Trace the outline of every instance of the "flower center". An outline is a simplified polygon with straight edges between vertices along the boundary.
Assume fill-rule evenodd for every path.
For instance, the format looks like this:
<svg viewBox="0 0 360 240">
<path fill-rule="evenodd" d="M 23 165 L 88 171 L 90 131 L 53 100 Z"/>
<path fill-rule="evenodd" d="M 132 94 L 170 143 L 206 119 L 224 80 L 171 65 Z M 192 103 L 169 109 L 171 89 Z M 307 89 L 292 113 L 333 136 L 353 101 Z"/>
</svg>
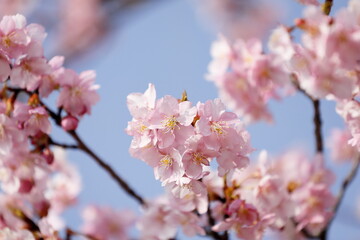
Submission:
<svg viewBox="0 0 360 240">
<path fill-rule="evenodd" d="M 160 161 L 160 166 L 166 167 L 167 168 L 171 166 L 172 166 L 173 162 L 173 158 L 169 155 L 165 155 Z"/>
<path fill-rule="evenodd" d="M 174 116 L 168 116 L 170 117 L 166 117 L 165 120 L 162 121 L 163 127 L 165 128 L 165 132 L 173 131 L 176 128 L 174 127 L 178 127 L 177 124 L 178 123 L 176 117 Z"/>
<path fill-rule="evenodd" d="M 219 135 L 221 135 L 225 133 L 224 128 L 226 126 L 222 125 L 225 123 L 217 122 L 212 122 L 211 124 L 211 128 L 210 126 L 212 132 L 214 132 Z"/>
<path fill-rule="evenodd" d="M 207 158 L 202 155 L 201 153 L 195 152 L 196 153 L 192 153 L 192 158 L 193 162 L 197 164 L 197 165 L 206 164 L 208 163 Z"/>
</svg>

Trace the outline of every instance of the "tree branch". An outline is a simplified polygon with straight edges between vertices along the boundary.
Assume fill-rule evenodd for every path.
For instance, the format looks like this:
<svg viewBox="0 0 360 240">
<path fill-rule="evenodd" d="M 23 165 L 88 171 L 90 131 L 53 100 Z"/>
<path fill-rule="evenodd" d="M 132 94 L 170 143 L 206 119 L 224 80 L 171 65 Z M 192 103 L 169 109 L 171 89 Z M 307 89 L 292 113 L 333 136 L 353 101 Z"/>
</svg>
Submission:
<svg viewBox="0 0 360 240">
<path fill-rule="evenodd" d="M 12 206 L 8 206 L 9 211 L 17 218 L 21 220 L 27 225 L 27 229 L 33 233 L 33 234 L 40 235 L 40 231 L 41 233 L 39 226 L 29 217 L 20 209 Z M 40 236 L 36 239 L 40 240 L 44 240 L 44 238 Z"/>
<path fill-rule="evenodd" d="M 124 180 L 114 171 L 112 167 L 105 162 L 98 156 L 88 147 L 78 135 L 75 131 L 68 131 L 68 134 L 72 136 L 77 143 L 79 149 L 86 153 L 94 159 L 96 163 L 108 173 L 118 184 L 121 188 L 142 205 L 146 205 L 144 199 L 131 188 L 125 180 Z"/>
<path fill-rule="evenodd" d="M 318 153 L 322 153 L 323 151 L 323 140 L 321 131 L 322 125 L 321 115 L 320 108 L 320 101 L 318 100 L 311 99 L 312 103 L 313 103 L 314 115 L 313 119 L 314 125 L 315 127 L 314 132 L 316 143 L 316 150 Z"/>
<path fill-rule="evenodd" d="M 77 149 L 79 148 L 78 145 L 73 144 L 69 144 L 59 143 L 55 141 L 49 136 L 49 144 L 52 145 L 60 147 L 67 149 Z"/>
<path fill-rule="evenodd" d="M 348 187 L 355 178 L 359 168 L 360 162 L 360 157 L 358 157 L 354 162 L 353 166 L 350 171 L 346 177 L 343 181 L 339 192 L 338 195 L 337 200 L 334 207 L 333 211 L 333 215 L 329 221 L 327 225 L 321 233 L 320 236 L 320 240 L 321 239 L 326 239 L 326 236 L 331 224 L 335 218 L 341 204 L 344 198 L 346 191 Z M 321 238 L 322 237 L 323 235 L 323 238 Z"/>
<path fill-rule="evenodd" d="M 64 239 L 69 240 L 73 239 L 72 238 L 72 236 L 81 236 L 85 237 L 90 240 L 99 240 L 99 239 L 95 237 L 88 234 L 84 234 L 79 232 L 77 232 L 69 228 L 67 228 L 66 231 L 66 238 Z"/>
<path fill-rule="evenodd" d="M 209 203 L 207 214 L 208 220 L 208 224 L 209 222 L 210 227 L 209 229 L 205 229 L 206 231 L 206 235 L 210 236 L 211 237 L 215 240 L 228 240 L 228 233 L 226 230 L 222 235 L 217 232 L 214 231 L 210 228 L 215 225 L 215 221 L 213 217 L 212 216 L 210 205 Z M 209 201 L 210 203 L 210 198 Z"/>
<path fill-rule="evenodd" d="M 120 177 L 110 165 L 109 165 L 93 152 L 83 141 L 78 135 L 75 131 L 70 131 L 66 132 L 77 142 L 77 145 L 72 145 L 62 144 L 55 142 L 50 138 L 50 142 L 54 145 L 62 146 L 66 148 L 74 148 L 79 149 L 86 153 L 94 159 L 96 163 L 108 173 L 118 184 L 123 190 L 136 200 L 142 205 L 145 205 L 145 202 L 142 197 L 138 194 L 129 186 L 127 182 Z M 46 109 L 52 119 L 54 120 L 55 124 L 61 127 L 61 115 L 62 110 L 60 108 L 57 113 L 49 108 L 46 104 L 39 99 L 40 105 Z M 9 91 L 16 92 L 24 92 L 31 97 L 34 93 L 23 89 L 12 88 L 8 88 Z"/>
<path fill-rule="evenodd" d="M 314 133 L 316 145 L 316 152 L 319 153 L 323 153 L 323 139 L 321 131 L 322 127 L 321 113 L 320 108 L 320 102 L 319 100 L 314 98 L 310 95 L 303 89 L 300 87 L 299 83 L 295 74 L 291 75 L 293 81 L 292 81 L 298 91 L 302 93 L 312 102 L 314 111 L 313 121 L 315 126 Z"/>
</svg>

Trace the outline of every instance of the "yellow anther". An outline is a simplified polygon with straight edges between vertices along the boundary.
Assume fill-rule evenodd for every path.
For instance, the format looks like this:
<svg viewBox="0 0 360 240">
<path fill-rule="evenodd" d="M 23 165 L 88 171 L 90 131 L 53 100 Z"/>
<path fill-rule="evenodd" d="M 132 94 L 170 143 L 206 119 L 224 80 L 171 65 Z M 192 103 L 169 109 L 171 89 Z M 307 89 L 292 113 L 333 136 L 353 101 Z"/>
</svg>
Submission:
<svg viewBox="0 0 360 240">
<path fill-rule="evenodd" d="M 165 120 L 162 121 L 162 123 L 165 129 L 165 132 L 167 132 L 171 131 L 175 129 L 175 127 L 178 127 L 177 122 L 178 124 L 176 117 L 174 116 L 168 116 L 170 117 L 166 117 Z"/>
<path fill-rule="evenodd" d="M 142 123 L 139 123 L 137 131 L 140 133 L 144 133 L 148 128 L 147 126 Z"/>
<path fill-rule="evenodd" d="M 160 166 L 168 167 L 172 166 L 173 162 L 173 160 L 171 156 L 169 155 L 165 155 L 160 161 Z"/>
<path fill-rule="evenodd" d="M 8 36 L 4 36 L 2 39 L 2 44 L 6 47 L 10 47 L 12 43 L 10 38 Z"/>
<path fill-rule="evenodd" d="M 224 129 L 222 129 L 226 126 L 224 126 L 219 122 L 212 122 L 211 125 L 211 131 L 216 133 L 220 135 L 221 135 L 225 133 Z"/>
<path fill-rule="evenodd" d="M 193 158 L 192 159 L 194 162 L 195 163 L 199 165 L 204 164 L 208 163 L 207 162 L 206 156 L 205 158 L 201 153 L 195 152 L 197 153 L 193 153 L 192 156 Z"/>
<path fill-rule="evenodd" d="M 294 181 L 290 181 L 287 186 L 287 190 L 290 194 L 291 193 L 295 190 L 300 186 L 300 184 Z"/>
</svg>

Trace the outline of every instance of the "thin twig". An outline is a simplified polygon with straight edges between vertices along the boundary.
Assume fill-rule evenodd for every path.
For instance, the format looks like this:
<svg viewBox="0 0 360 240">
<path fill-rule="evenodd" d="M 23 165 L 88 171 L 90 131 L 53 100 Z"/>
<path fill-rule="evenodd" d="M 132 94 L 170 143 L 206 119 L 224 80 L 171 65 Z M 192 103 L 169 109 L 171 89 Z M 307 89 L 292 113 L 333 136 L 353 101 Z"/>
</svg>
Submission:
<svg viewBox="0 0 360 240">
<path fill-rule="evenodd" d="M 54 140 L 49 136 L 49 144 L 52 145 L 60 147 L 67 149 L 77 149 L 79 148 L 78 145 L 73 144 L 69 144 L 59 143 Z"/>
<path fill-rule="evenodd" d="M 57 143 L 51 140 L 54 145 L 56 144 L 65 146 L 69 148 L 76 148 L 81 150 L 86 153 L 94 159 L 96 163 L 106 171 L 118 184 L 121 188 L 142 205 L 145 205 L 145 202 L 142 197 L 138 194 L 130 187 L 126 181 L 121 178 L 119 174 L 116 173 L 114 169 L 93 152 L 83 141 L 78 135 L 75 131 L 69 131 L 67 132 L 77 143 L 77 145 L 68 145 Z M 43 102 L 39 100 L 40 105 L 46 109 L 50 116 L 54 121 L 56 125 L 61 126 L 61 115 L 59 115 L 52 110 Z M 34 93 L 27 91 L 24 89 L 8 88 L 9 91 L 15 92 L 20 91 L 24 92 L 30 96 Z M 58 113 L 61 114 L 61 110 L 59 110 Z"/>
<path fill-rule="evenodd" d="M 142 205 L 145 205 L 145 202 L 143 198 L 138 194 L 129 186 L 127 182 L 126 182 L 114 171 L 112 167 L 105 162 L 98 156 L 88 147 L 78 135 L 75 131 L 68 131 L 69 135 L 71 135 L 77 143 L 78 144 L 78 148 L 86 153 L 94 159 L 96 163 L 100 166 L 117 182 L 119 186 Z"/>
</svg>

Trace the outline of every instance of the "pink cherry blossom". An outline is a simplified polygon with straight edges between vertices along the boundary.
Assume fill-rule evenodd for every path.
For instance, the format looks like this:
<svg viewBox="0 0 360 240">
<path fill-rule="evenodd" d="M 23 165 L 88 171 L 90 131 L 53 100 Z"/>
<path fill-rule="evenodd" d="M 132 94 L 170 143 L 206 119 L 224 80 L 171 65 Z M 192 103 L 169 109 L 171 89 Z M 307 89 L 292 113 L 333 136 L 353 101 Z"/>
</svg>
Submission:
<svg viewBox="0 0 360 240">
<path fill-rule="evenodd" d="M 230 204 L 227 215 L 231 216 L 223 221 L 215 225 L 212 229 L 215 231 L 220 232 L 229 229 L 233 227 L 235 230 L 237 237 L 248 240 L 252 239 L 256 240 L 261 239 L 265 226 L 266 219 L 261 219 L 259 214 L 256 208 L 242 200 L 235 200 Z"/>
<path fill-rule="evenodd" d="M 235 54 L 225 37 L 221 36 L 220 35 L 218 40 L 212 43 L 211 50 L 211 55 L 213 60 L 209 63 L 208 68 L 209 73 L 207 77 L 209 81 L 210 80 L 216 80 L 218 76 L 220 76 L 224 74 L 228 69 L 232 60 L 235 56 Z"/>
<path fill-rule="evenodd" d="M 211 142 L 206 142 L 201 135 L 194 135 L 187 139 L 185 143 L 187 145 L 186 150 L 183 154 L 182 159 L 185 170 L 186 175 L 192 178 L 197 179 L 203 175 L 203 166 L 209 166 L 210 160 L 218 155 L 217 150 L 219 149 L 215 146 L 211 146 Z"/>
<path fill-rule="evenodd" d="M 30 58 L 21 59 L 18 64 L 16 64 L 12 70 L 10 77 L 12 84 L 21 88 L 25 88 L 30 91 L 34 90 L 39 86 L 39 82 L 42 76 L 48 74 L 50 70 L 45 58 L 41 57 L 28 57 Z"/>
<path fill-rule="evenodd" d="M 181 156 L 178 150 L 174 149 L 168 149 L 168 150 L 161 152 L 154 152 L 154 156 L 149 156 L 149 158 L 153 159 L 152 162 L 157 162 L 155 167 L 154 170 L 155 178 L 159 180 L 165 185 L 169 183 L 178 181 L 183 175 L 184 171 L 181 160 Z"/>
<path fill-rule="evenodd" d="M 318 6 L 319 4 L 320 3 L 316 0 L 296 0 L 299 2 L 306 5 L 314 5 Z"/>
<path fill-rule="evenodd" d="M 29 112 L 29 119 L 26 120 L 24 124 L 25 129 L 29 132 L 30 135 L 34 135 L 39 131 L 44 132 L 42 133 L 50 134 L 51 130 L 51 126 L 48 118 L 48 114 L 46 110 L 42 107 L 36 107 L 38 108 L 30 109 Z"/>
<path fill-rule="evenodd" d="M 77 170 L 74 166 L 67 161 L 66 156 L 64 150 L 60 148 L 56 148 L 54 151 L 54 162 L 51 166 L 53 171 L 57 171 L 47 182 L 47 188 L 45 192 L 45 196 L 51 204 L 52 210 L 56 212 L 61 212 L 68 207 L 76 203 L 79 194 L 81 189 L 81 179 Z"/>
<path fill-rule="evenodd" d="M 165 96 L 156 102 L 156 108 L 154 112 L 153 116 L 150 121 L 151 126 L 149 127 L 152 129 L 157 129 L 156 136 L 157 134 L 158 146 L 161 148 L 165 148 L 169 147 L 174 143 L 175 139 L 175 131 L 181 128 L 179 126 L 189 126 L 193 121 L 197 111 L 196 107 L 192 107 L 189 101 L 180 102 L 179 104 L 178 100 L 171 96 Z"/>
<path fill-rule="evenodd" d="M 208 208 L 208 197 L 205 185 L 201 182 L 184 177 L 180 178 L 177 184 L 169 185 L 169 187 L 171 190 L 173 200 L 171 201 L 177 209 L 188 212 L 192 211 L 196 209 L 199 214 L 205 214 Z"/>
<path fill-rule="evenodd" d="M 57 33 L 57 37 L 60 50 L 66 54 L 64 55 L 77 54 L 81 53 L 98 42 L 106 33 L 107 29 L 105 21 L 107 17 L 102 8 L 100 0 L 66 0 L 60 2 L 59 7 L 60 20 L 59 25 L 59 32 Z M 77 24 L 73 24 L 75 21 Z"/>
<path fill-rule="evenodd" d="M 1 0 L 0 3 L 2 6 L 1 10 L 0 11 L 0 16 L 15 14 L 19 12 L 23 12 L 22 13 L 26 12 L 31 9 L 32 5 L 38 1 L 36 0 Z"/>
<path fill-rule="evenodd" d="M 332 215 L 331 210 L 335 203 L 335 198 L 324 185 L 308 185 L 308 187 L 302 189 L 294 193 L 294 198 L 296 199 L 297 203 L 295 210 L 295 219 L 299 224 L 297 228 L 300 230 L 303 228 L 307 228 L 311 232 L 315 234 L 319 233 L 325 225 Z"/>
<path fill-rule="evenodd" d="M 347 129 L 342 130 L 340 129 L 333 129 L 329 138 L 328 144 L 327 144 L 331 152 L 331 157 L 335 162 L 340 163 L 347 161 L 350 161 L 354 159 L 358 153 L 358 150 L 354 147 L 348 144 L 349 141 L 352 137 L 350 131 Z"/>
<path fill-rule="evenodd" d="M 62 66 L 64 61 L 64 57 L 60 56 L 56 56 L 49 60 L 48 64 L 50 67 L 49 73 L 46 75 L 42 75 L 41 79 L 40 79 L 38 84 L 40 96 L 43 97 L 48 97 L 51 92 L 59 88 L 60 87 L 60 83 L 64 74 L 63 74 L 65 70 Z"/>
<path fill-rule="evenodd" d="M 140 231 L 140 239 L 147 240 L 166 240 L 172 238 L 176 235 L 177 227 L 177 222 L 172 220 L 174 219 L 170 216 L 172 209 L 169 205 L 168 199 L 166 197 L 162 197 L 153 201 L 149 203 L 147 208 L 142 210 L 144 211 L 141 217 L 137 223 L 137 227 Z"/>
<path fill-rule="evenodd" d="M 5 228 L 0 230 L 0 239 L 13 240 L 35 240 L 34 236 L 33 235 L 30 231 L 26 230 L 10 230 L 9 228 Z"/>
<path fill-rule="evenodd" d="M 128 236 L 128 228 L 134 223 L 135 217 L 134 213 L 129 210 L 116 210 L 109 207 L 102 206 L 98 206 L 90 205 L 85 208 L 82 215 L 84 220 L 84 223 L 82 227 L 82 231 L 87 234 L 97 239 L 102 240 L 120 239 L 125 240 L 130 239 Z"/>
<path fill-rule="evenodd" d="M 359 111 L 360 109 L 360 103 L 356 100 L 352 100 L 348 101 L 344 100 L 345 101 L 339 101 L 337 104 L 336 110 L 339 115 L 342 116 L 346 123 L 351 133 L 352 138 L 348 141 L 349 145 L 356 147 L 359 151 L 360 147 L 360 115 Z"/>
<path fill-rule="evenodd" d="M 0 51 L 4 52 L 8 58 L 16 58 L 20 56 L 23 52 L 25 47 L 30 43 L 31 39 L 26 33 L 25 28 L 26 24 L 26 20 L 24 16 L 19 14 L 11 16 L 4 16 L 0 22 L 0 36 L 1 42 L 0 47 Z"/>
<path fill-rule="evenodd" d="M 1 53 L 0 55 L 0 82 L 5 82 L 7 80 L 10 75 L 11 71 L 10 64 L 8 60 L 1 56 Z"/>
<path fill-rule="evenodd" d="M 80 116 L 91 113 L 91 107 L 100 99 L 96 91 L 99 87 L 98 85 L 94 85 L 95 76 L 95 72 L 91 71 L 86 71 L 78 75 L 73 71 L 68 69 L 63 73 L 64 75 L 60 84 L 62 89 L 59 96 L 57 103 L 58 107 L 62 107 L 70 114 L 74 116 Z"/>
</svg>

